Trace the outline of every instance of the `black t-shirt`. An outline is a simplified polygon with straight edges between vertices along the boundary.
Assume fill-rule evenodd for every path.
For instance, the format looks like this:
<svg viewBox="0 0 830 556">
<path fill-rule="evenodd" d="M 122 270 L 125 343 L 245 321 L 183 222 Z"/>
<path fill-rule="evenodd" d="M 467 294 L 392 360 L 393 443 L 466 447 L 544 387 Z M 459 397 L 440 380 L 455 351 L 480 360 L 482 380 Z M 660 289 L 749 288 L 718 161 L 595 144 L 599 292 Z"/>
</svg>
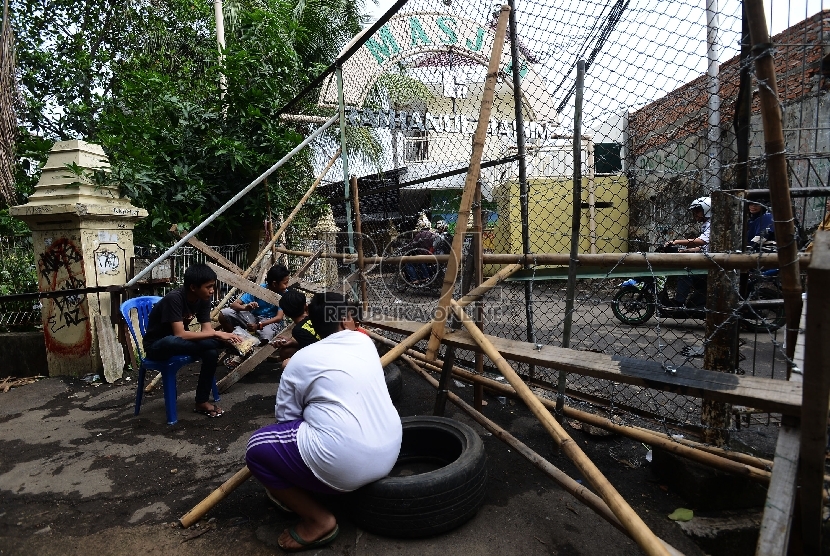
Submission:
<svg viewBox="0 0 830 556">
<path fill-rule="evenodd" d="M 195 317 L 199 323 L 210 322 L 210 303 L 206 300 L 198 300 L 192 304 L 188 302 L 184 286 L 170 292 L 153 307 L 149 315 L 147 330 L 143 340 L 145 347 L 148 347 L 160 339 L 173 334 L 172 322 L 182 322 L 186 327 L 188 322 Z"/>
<path fill-rule="evenodd" d="M 308 316 L 302 320 L 296 321 L 292 330 L 292 337 L 297 341 L 299 349 L 303 348 L 316 342 L 321 339 L 314 329 L 313 325 Z"/>
</svg>

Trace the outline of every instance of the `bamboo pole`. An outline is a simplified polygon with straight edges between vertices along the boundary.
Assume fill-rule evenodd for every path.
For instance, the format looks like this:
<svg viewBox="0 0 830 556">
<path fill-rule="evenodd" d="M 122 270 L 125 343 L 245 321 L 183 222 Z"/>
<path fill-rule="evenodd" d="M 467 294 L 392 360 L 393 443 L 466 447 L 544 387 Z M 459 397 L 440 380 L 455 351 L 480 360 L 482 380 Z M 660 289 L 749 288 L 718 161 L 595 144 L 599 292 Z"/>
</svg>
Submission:
<svg viewBox="0 0 830 556">
<path fill-rule="evenodd" d="M 186 514 L 180 518 L 179 522 L 183 528 L 187 528 L 197 522 L 214 506 L 234 490 L 252 475 L 247 466 L 243 466 L 239 471 L 226 481 Z"/>
<path fill-rule="evenodd" d="M 628 532 L 603 500 L 584 486 L 576 481 L 494 422 L 466 403 L 454 393 L 450 392 L 447 397 L 456 405 L 496 437 L 515 449 L 518 453 L 553 480 L 565 490 L 623 533 L 630 536 Z M 439 388 L 439 383 L 409 357 L 402 354 L 401 358 L 416 372 L 434 387 Z M 660 540 L 672 556 L 683 554 L 661 539 Z"/>
<path fill-rule="evenodd" d="M 358 181 L 356 176 L 352 176 L 350 181 L 353 198 L 355 214 L 355 223 L 357 238 L 356 246 L 359 272 L 359 278 L 361 297 L 361 301 L 364 314 L 368 312 L 367 286 L 366 281 L 362 230 L 358 186 Z"/>
<path fill-rule="evenodd" d="M 727 451 L 680 439 L 675 439 L 650 430 L 628 425 L 620 425 L 608 419 L 564 405 L 561 412 L 564 416 L 604 429 L 673 453 L 680 456 L 717 469 L 734 474 L 748 477 L 752 480 L 761 484 L 769 484 L 772 462 L 744 454 Z M 476 374 L 453 365 L 453 376 L 460 379 L 491 390 L 505 396 L 519 397 L 512 387 Z M 436 373 L 441 371 L 443 362 L 439 360 L 431 364 L 423 354 L 410 349 L 403 354 L 419 360 L 428 368 Z M 395 345 L 393 341 L 369 330 L 370 337 L 388 345 Z M 556 409 L 556 402 L 543 398 L 539 398 L 542 404 L 551 411 Z"/>
<path fill-rule="evenodd" d="M 279 229 L 272 237 L 268 244 L 263 248 L 250 266 L 245 271 L 241 276 L 246 279 L 257 266 L 268 251 L 275 245 L 279 238 L 317 187 L 339 157 L 340 151 L 339 149 L 331 159 L 289 215 L 281 225 Z M 236 291 L 236 288 L 232 288 L 211 313 L 211 318 L 215 318 Z M 310 252 L 307 256 L 314 255 Z"/>
<path fill-rule="evenodd" d="M 477 126 L 473 138 L 470 162 L 460 203 L 450 257 L 447 263 L 442 290 L 427 348 L 427 356 L 431 359 L 435 359 L 445 331 L 445 323 L 447 319 L 459 266 L 464 238 L 468 226 L 471 208 L 476 186 L 480 176 L 480 166 L 492 109 L 496 83 L 502 56 L 510 10 L 509 6 L 502 4 L 499 16 L 490 57 Z"/>
<path fill-rule="evenodd" d="M 581 473 L 601 495 L 603 499 L 645 553 L 651 555 L 668 555 L 667 551 L 660 541 L 566 432 L 548 410 L 521 379 L 457 303 L 452 302 L 454 312 L 476 342 L 495 364 L 562 450 L 577 467 Z"/>
<path fill-rule="evenodd" d="M 763 127 L 768 178 L 780 268 L 780 276 L 787 322 L 786 333 L 786 356 L 792 361 L 796 345 L 802 309 L 801 286 L 798 252 L 787 171 L 786 146 L 783 131 L 783 116 L 778 94 L 774 62 L 772 56 L 772 45 L 767 27 L 762 0 L 745 0 L 744 6 L 752 44 L 752 52 L 754 56 Z M 792 367 L 788 364 L 788 379 Z"/>
<path fill-rule="evenodd" d="M 584 267 L 607 268 L 624 267 L 628 269 L 649 269 L 653 267 L 664 269 L 683 269 L 687 268 L 700 269 L 750 269 L 775 268 L 779 266 L 777 254 L 704 253 L 631 253 L 580 254 L 577 258 L 579 265 Z M 529 263 L 541 266 L 568 266 L 571 255 L 562 253 L 518 254 L 485 254 L 481 257 L 484 264 L 500 265 Z M 367 256 L 364 260 L 366 264 L 394 264 L 406 262 L 419 263 L 447 263 L 451 255 L 412 255 L 391 257 Z M 349 261 L 354 260 L 355 255 L 344 253 L 326 253 L 321 257 Z M 313 253 L 305 251 L 291 250 L 277 246 L 276 251 L 289 255 L 307 257 Z M 810 266 L 811 253 L 799 253 L 799 263 L 802 269 Z"/>
</svg>

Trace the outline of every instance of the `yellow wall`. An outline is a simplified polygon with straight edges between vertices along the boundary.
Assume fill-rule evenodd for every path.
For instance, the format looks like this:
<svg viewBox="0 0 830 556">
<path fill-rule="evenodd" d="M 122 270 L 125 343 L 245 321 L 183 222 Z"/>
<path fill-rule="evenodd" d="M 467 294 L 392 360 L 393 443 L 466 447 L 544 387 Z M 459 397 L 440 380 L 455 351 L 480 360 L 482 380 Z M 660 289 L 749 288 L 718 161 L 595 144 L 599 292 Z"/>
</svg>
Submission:
<svg viewBox="0 0 830 556">
<path fill-rule="evenodd" d="M 537 253 L 569 253 L 572 215 L 572 180 L 565 178 L 530 178 L 528 182 L 530 192 L 528 205 L 531 251 Z M 596 202 L 613 202 L 613 207 L 596 209 L 596 252 L 626 252 L 628 248 L 628 182 L 624 175 L 595 177 L 594 184 Z M 522 253 L 520 196 L 518 182 L 503 184 L 495 193 L 499 215 L 494 232 L 493 248 L 495 253 Z M 590 253 L 589 214 L 588 208 L 582 208 L 579 253 Z M 588 203 L 588 179 L 583 177 L 582 188 L 582 201 Z M 489 275 L 498 268 L 489 265 L 485 272 Z"/>
</svg>

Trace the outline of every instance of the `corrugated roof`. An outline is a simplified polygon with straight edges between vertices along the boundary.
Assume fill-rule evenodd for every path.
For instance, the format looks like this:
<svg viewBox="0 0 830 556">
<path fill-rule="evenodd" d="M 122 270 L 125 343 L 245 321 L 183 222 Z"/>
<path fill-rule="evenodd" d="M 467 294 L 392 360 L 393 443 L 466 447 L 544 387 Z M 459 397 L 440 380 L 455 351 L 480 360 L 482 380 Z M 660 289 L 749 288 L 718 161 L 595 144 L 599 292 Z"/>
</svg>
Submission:
<svg viewBox="0 0 830 556">
<path fill-rule="evenodd" d="M 707 126 L 708 76 L 704 74 L 699 77 L 629 115 L 629 133 L 633 140 L 632 153 L 635 157 L 667 143 L 678 141 L 690 135 L 704 134 Z M 824 46 L 822 40 L 827 41 L 830 36 L 830 10 L 824 10 L 772 37 L 776 52 L 774 57 L 777 87 L 780 100 L 784 104 L 799 99 L 813 91 L 817 86 Z M 721 64 L 720 72 L 721 122 L 729 122 L 733 119 L 739 85 L 740 55 Z M 760 113 L 759 95 L 755 91 L 752 101 L 752 113 Z"/>
</svg>

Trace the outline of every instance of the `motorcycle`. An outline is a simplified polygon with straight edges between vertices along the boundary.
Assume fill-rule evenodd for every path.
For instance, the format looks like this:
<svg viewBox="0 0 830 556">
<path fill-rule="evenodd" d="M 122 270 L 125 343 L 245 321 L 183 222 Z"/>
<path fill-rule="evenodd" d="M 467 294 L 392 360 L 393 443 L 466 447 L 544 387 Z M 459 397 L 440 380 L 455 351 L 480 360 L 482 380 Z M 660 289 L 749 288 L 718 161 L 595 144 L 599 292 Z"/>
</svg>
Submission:
<svg viewBox="0 0 830 556">
<path fill-rule="evenodd" d="M 668 291 L 666 275 L 656 275 L 629 279 L 621 283 L 613 297 L 611 305 L 614 316 L 623 323 L 633 326 L 642 325 L 656 314 L 657 318 L 688 319 L 705 320 L 706 314 L 705 301 L 693 291 L 687 301 L 686 305 L 678 306 Z M 749 273 L 745 292 L 739 310 L 740 322 L 745 329 L 752 332 L 770 332 L 781 328 L 786 322 L 783 304 L 775 302 L 782 300 L 782 292 L 778 277 L 778 269 L 763 270 L 754 270 Z M 762 250 L 766 252 L 773 247 L 768 245 Z M 657 252 L 667 252 L 664 248 Z"/>
<path fill-rule="evenodd" d="M 428 295 L 439 295 L 443 285 L 446 268 L 446 263 L 399 263 L 394 267 L 392 287 L 399 293 L 403 293 L 407 291 Z M 452 241 L 452 235 L 446 233 L 435 233 L 433 240 L 433 245 L 432 249 L 414 246 L 410 243 L 400 246 L 393 250 L 392 256 L 429 255 L 442 255 L 449 254 Z M 468 241 L 464 242 L 463 253 L 467 252 L 469 248 Z"/>
</svg>

